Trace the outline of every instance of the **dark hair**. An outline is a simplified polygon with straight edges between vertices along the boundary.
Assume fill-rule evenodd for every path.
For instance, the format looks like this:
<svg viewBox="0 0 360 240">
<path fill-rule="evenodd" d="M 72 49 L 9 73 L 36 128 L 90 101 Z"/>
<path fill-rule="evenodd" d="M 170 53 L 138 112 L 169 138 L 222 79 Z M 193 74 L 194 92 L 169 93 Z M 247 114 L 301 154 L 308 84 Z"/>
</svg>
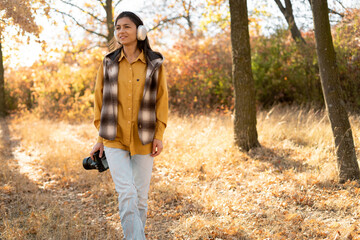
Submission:
<svg viewBox="0 0 360 240">
<path fill-rule="evenodd" d="M 117 22 L 120 18 L 128 17 L 136 26 L 137 29 L 139 25 L 144 25 L 142 20 L 134 13 L 129 11 L 122 11 L 117 17 L 114 23 L 115 26 Z M 148 37 L 146 37 L 145 40 L 142 41 L 138 40 L 137 42 L 137 46 L 140 50 L 144 50 L 143 51 L 147 62 L 147 59 L 149 51 L 152 51 L 148 39 Z"/>
</svg>

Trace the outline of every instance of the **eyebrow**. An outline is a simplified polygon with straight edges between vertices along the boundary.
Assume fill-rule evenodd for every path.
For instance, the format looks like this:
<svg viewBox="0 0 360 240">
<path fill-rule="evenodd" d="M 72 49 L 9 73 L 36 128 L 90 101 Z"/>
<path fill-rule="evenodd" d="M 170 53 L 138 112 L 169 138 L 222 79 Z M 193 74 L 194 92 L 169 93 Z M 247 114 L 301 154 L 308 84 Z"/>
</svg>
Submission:
<svg viewBox="0 0 360 240">
<path fill-rule="evenodd" d="M 126 23 L 127 24 L 123 24 L 123 26 L 130 26 L 130 24 Z M 115 25 L 118 26 L 122 26 L 119 24 Z"/>
</svg>

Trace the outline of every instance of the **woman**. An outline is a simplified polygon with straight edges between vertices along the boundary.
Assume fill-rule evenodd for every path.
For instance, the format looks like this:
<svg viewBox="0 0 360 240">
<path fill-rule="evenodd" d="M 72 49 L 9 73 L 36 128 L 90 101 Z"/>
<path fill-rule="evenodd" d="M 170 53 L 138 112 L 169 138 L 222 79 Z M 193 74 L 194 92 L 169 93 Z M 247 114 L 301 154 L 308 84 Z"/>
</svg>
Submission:
<svg viewBox="0 0 360 240">
<path fill-rule="evenodd" d="M 132 12 L 122 12 L 116 18 L 114 35 L 120 46 L 117 50 L 111 52 L 106 55 L 98 71 L 96 80 L 94 110 L 94 125 L 99 131 L 99 137 L 90 154 L 91 158 L 96 151 L 100 150 L 100 158 L 105 151 L 111 175 L 118 195 L 120 216 L 125 239 L 145 239 L 144 231 L 147 213 L 147 202 L 154 157 L 158 156 L 163 148 L 162 140 L 168 117 L 168 95 L 163 64 L 164 57 L 159 53 L 152 51 L 146 34 L 146 30 L 141 19 Z"/>
</svg>

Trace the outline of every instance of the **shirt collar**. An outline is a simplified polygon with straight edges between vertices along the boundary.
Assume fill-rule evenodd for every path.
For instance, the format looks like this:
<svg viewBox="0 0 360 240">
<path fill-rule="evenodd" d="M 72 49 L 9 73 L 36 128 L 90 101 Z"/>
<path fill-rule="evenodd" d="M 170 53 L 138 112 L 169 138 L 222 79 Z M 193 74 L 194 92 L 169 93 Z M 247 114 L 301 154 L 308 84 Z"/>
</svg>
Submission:
<svg viewBox="0 0 360 240">
<path fill-rule="evenodd" d="M 138 61 L 139 60 L 140 60 L 144 63 L 146 63 L 145 56 L 143 50 L 141 50 L 141 52 L 137 58 L 134 62 Z M 124 49 L 122 48 L 120 57 L 118 61 L 120 62 L 124 57 L 125 59 Z"/>
</svg>

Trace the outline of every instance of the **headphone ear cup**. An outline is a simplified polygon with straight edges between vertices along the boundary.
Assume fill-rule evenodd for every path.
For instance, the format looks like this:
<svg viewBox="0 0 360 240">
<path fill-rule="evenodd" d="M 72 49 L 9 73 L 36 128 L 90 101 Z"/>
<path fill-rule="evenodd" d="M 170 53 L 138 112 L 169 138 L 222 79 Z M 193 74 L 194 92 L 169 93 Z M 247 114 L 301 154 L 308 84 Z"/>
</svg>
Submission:
<svg viewBox="0 0 360 240">
<path fill-rule="evenodd" d="M 116 34 L 116 30 L 114 30 L 114 37 L 117 42 L 119 42 L 119 41 Z"/>
<path fill-rule="evenodd" d="M 147 31 L 144 25 L 139 25 L 137 29 L 137 39 L 140 41 L 144 41 L 146 39 L 147 35 Z"/>
</svg>

